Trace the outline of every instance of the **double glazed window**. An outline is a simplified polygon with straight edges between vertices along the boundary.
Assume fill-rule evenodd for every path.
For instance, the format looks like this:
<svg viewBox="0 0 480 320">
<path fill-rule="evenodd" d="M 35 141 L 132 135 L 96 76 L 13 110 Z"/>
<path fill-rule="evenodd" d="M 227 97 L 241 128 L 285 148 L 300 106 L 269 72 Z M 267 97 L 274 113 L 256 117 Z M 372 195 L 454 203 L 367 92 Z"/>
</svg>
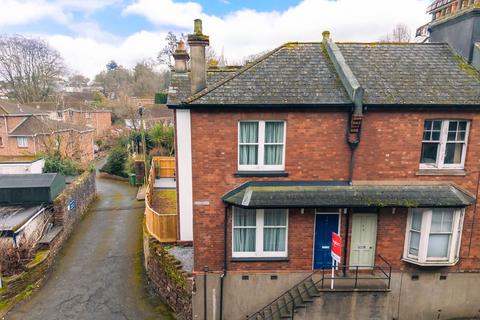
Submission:
<svg viewBox="0 0 480 320">
<path fill-rule="evenodd" d="M 464 166 L 469 126 L 469 122 L 465 120 L 426 120 L 424 124 L 421 158 L 421 168 L 445 168 L 462 169 Z"/>
<path fill-rule="evenodd" d="M 232 257 L 287 257 L 288 214 L 287 209 L 245 209 L 234 207 L 233 216 L 233 242 L 232 246 L 233 250 Z"/>
<path fill-rule="evenodd" d="M 447 208 L 440 208 L 426 209 L 414 208 L 409 214 L 407 226 L 407 232 L 405 252 L 404 258 L 413 262 L 417 262 L 420 264 L 436 264 L 438 265 L 455 263 L 458 258 L 458 251 L 461 233 L 463 214 L 463 209 Z"/>
<path fill-rule="evenodd" d="M 239 125 L 239 170 L 284 170 L 285 140 L 285 121 L 241 121 Z"/>
</svg>

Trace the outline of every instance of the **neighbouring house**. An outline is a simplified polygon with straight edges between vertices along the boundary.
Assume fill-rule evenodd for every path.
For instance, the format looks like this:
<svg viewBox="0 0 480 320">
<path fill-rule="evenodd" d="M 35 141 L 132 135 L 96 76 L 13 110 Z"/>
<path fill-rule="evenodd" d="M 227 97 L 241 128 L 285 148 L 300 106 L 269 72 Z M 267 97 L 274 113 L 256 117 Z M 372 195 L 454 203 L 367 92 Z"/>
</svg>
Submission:
<svg viewBox="0 0 480 320">
<path fill-rule="evenodd" d="M 8 157 L 29 156 L 34 156 L 43 153 L 58 150 L 65 156 L 84 162 L 88 162 L 94 159 L 93 141 L 94 139 L 94 129 L 84 126 L 49 119 L 48 114 L 38 109 L 8 102 L 0 102 L 0 156 Z"/>
<path fill-rule="evenodd" d="M 62 110 L 61 112 L 57 111 L 56 115 L 57 119 L 56 120 L 62 121 L 68 124 L 72 124 L 80 126 L 84 126 L 95 129 L 95 137 L 98 138 L 105 136 L 105 134 L 109 133 L 112 126 L 112 111 L 107 109 L 103 109 L 91 107 L 85 107 L 78 109 L 70 108 Z"/>
<path fill-rule="evenodd" d="M 334 43 L 327 31 L 320 42 L 289 42 L 232 72 L 211 72 L 206 70 L 205 50 L 210 38 L 203 34 L 201 20 L 196 20 L 194 32 L 188 36 L 190 55 L 182 42 L 177 48 L 167 105 L 175 111 L 178 211 L 177 242 L 193 242 L 195 287 L 192 304 L 192 319 L 275 319 L 286 318 L 305 319 L 440 319 L 478 316 L 480 272 L 480 227 L 477 210 L 478 186 L 480 182 L 480 75 L 445 43 Z M 337 265 L 331 258 L 332 245 L 342 260 Z M 341 244 L 332 242 L 332 232 L 341 235 Z M 191 58 L 191 69 L 187 70 L 187 61 Z"/>
<path fill-rule="evenodd" d="M 65 187 L 65 179 L 62 175 L 55 173 L 46 173 L 44 174 L 22 174 L 8 175 L 0 174 L 0 249 L 4 250 L 9 246 L 17 247 L 23 244 L 33 247 L 44 233 L 48 225 L 53 218 L 53 212 L 51 206 L 54 199 L 62 192 Z"/>
<path fill-rule="evenodd" d="M 88 92 L 73 92 L 65 94 L 60 101 L 40 102 L 34 103 L 35 107 L 43 112 L 47 113 L 50 119 L 81 126 L 91 127 L 95 129 L 95 138 L 100 138 L 105 136 L 105 134 L 110 133 L 112 126 L 112 110 L 100 107 L 95 107 L 94 98 L 95 92 L 90 91 Z"/>
<path fill-rule="evenodd" d="M 43 169 L 45 164 L 45 160 L 36 156 L 20 156 L 16 157 L 6 156 L 0 156 L 0 174 L 27 174 L 25 173 L 36 174 L 43 173 Z"/>
<path fill-rule="evenodd" d="M 432 15 L 432 20 L 427 24 L 417 29 L 417 39 L 419 40 L 428 38 L 429 42 L 446 42 L 462 56 L 465 60 L 473 65 L 478 70 L 480 70 L 480 0 L 436 0 L 428 7 L 427 12 Z"/>
</svg>

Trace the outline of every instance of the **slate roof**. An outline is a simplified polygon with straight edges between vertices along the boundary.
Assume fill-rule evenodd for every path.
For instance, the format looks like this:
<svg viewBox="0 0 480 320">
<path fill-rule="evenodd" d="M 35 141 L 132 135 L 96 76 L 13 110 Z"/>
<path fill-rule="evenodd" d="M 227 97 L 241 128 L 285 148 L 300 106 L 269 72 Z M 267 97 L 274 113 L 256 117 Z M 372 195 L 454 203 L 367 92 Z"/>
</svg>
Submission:
<svg viewBox="0 0 480 320">
<path fill-rule="evenodd" d="M 32 136 L 44 134 L 51 134 L 55 132 L 70 131 L 85 132 L 94 131 L 94 128 L 91 128 L 61 121 L 57 121 L 49 119 L 41 119 L 35 116 L 30 116 L 27 118 L 9 133 L 12 136 Z"/>
<path fill-rule="evenodd" d="M 167 105 L 174 105 L 179 104 L 183 101 L 190 96 L 191 89 L 190 86 L 189 73 L 177 73 L 173 72 L 171 76 L 169 91 L 168 96 Z M 232 68 L 230 69 L 221 69 L 215 70 L 209 69 L 207 72 L 207 86 L 211 86 L 219 81 L 232 74 L 238 69 Z"/>
<path fill-rule="evenodd" d="M 414 184 L 381 184 L 349 185 L 343 182 L 299 181 L 288 181 L 260 182 L 248 182 L 226 194 L 222 199 L 225 203 L 246 208 L 282 208 L 315 207 L 464 207 L 473 203 L 476 199 L 471 195 L 449 183 L 439 184 L 440 183 L 422 185 Z"/>
<path fill-rule="evenodd" d="M 347 63 L 365 90 L 364 105 L 480 105 L 480 74 L 472 68 L 446 44 L 388 43 L 337 43 Z M 183 101 L 185 105 L 284 105 L 339 105 L 352 104 L 324 48 L 322 43 L 287 43 L 213 84 L 211 76 L 208 77 L 207 88 L 190 97 L 188 74 L 173 74 L 169 105 L 179 104 Z"/>
<path fill-rule="evenodd" d="M 393 43 L 388 44 L 378 43 L 371 44 L 353 43 L 339 43 L 338 45 L 345 59 L 360 83 L 365 88 L 364 104 L 415 104 L 420 105 L 437 104 L 441 105 L 456 104 L 463 105 L 480 104 L 480 73 L 475 77 L 465 70 L 467 64 L 457 56 L 447 44 L 434 43 L 426 44 L 407 44 Z"/>
</svg>

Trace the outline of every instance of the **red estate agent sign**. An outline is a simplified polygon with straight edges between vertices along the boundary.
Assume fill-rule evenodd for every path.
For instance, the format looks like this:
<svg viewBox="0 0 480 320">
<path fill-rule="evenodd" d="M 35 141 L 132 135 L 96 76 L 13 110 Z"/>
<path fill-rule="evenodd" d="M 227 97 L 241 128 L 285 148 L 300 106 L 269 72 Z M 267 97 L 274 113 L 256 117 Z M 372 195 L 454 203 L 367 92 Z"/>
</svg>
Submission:
<svg viewBox="0 0 480 320">
<path fill-rule="evenodd" d="M 341 260 L 341 249 L 342 239 L 337 233 L 333 232 L 332 233 L 332 237 L 331 254 L 332 258 L 339 264 Z"/>
</svg>

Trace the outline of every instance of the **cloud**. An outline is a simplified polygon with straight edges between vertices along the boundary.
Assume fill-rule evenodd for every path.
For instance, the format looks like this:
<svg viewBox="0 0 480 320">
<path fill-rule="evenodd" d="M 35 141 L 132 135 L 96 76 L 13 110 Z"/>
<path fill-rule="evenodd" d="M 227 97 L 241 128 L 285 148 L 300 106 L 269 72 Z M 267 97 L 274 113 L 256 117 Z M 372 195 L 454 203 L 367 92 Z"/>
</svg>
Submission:
<svg viewBox="0 0 480 320">
<path fill-rule="evenodd" d="M 222 17 L 213 16 L 205 13 L 200 5 L 194 2 L 180 3 L 169 0 L 137 0 L 124 9 L 123 15 L 135 14 L 143 16 L 153 24 L 162 29 L 166 26 L 189 32 L 193 27 L 193 18 L 203 18 L 204 33 L 210 35 L 211 45 L 218 51 L 225 47 L 225 54 L 229 60 L 239 60 L 245 56 L 275 47 L 286 41 L 320 41 L 322 31 L 330 30 L 335 41 L 376 41 L 389 32 L 399 23 L 405 23 L 414 32 L 417 27 L 427 22 L 429 18 L 424 12 L 431 0 L 340 0 L 336 1 L 324 0 L 303 0 L 299 4 L 284 11 L 261 12 L 253 10 L 239 10 Z"/>
<path fill-rule="evenodd" d="M 158 26 L 169 26 L 183 28 L 188 28 L 194 19 L 207 16 L 202 11 L 202 6 L 195 2 L 178 3 L 171 0 L 141 0 L 133 3 L 128 6 L 123 10 L 122 15 L 127 15 L 134 14 L 146 17 L 151 22 Z"/>
<path fill-rule="evenodd" d="M 0 26 L 11 26 L 29 24 L 44 19 L 49 19 L 67 25 L 72 22 L 72 12 L 75 11 L 81 12 L 87 15 L 95 11 L 122 1 L 120 0 L 2 0 L 0 14 Z"/>
<path fill-rule="evenodd" d="M 244 57 L 273 48 L 287 41 L 321 41 L 323 30 L 330 30 L 334 41 L 377 41 L 392 30 L 397 23 L 405 23 L 414 32 L 416 28 L 430 20 L 424 11 L 431 0 L 336 0 L 303 0 L 286 10 L 280 11 L 258 11 L 251 9 L 244 9 L 231 12 L 222 16 L 207 14 L 200 4 L 194 0 L 187 2 L 177 2 L 173 0 L 132 0 L 128 2 L 120 0 L 1 0 L 0 25 L 27 24 L 35 20 L 49 17 L 64 24 L 73 31 L 74 36 L 58 35 L 45 35 L 51 44 L 61 52 L 67 63 L 74 69 L 91 77 L 103 69 L 107 61 L 113 59 L 127 67 L 133 66 L 137 61 L 147 58 L 154 58 L 165 44 L 165 36 L 168 31 L 190 33 L 193 28 L 193 20 L 197 18 L 203 19 L 204 33 L 210 36 L 211 45 L 218 52 L 223 52 L 230 63 L 240 62 Z M 126 37 L 118 37 L 101 29 L 98 22 L 84 17 L 77 21 L 74 14 L 80 11 L 87 15 L 106 6 L 116 6 L 124 17 L 132 15 L 143 17 L 152 24 L 152 31 L 136 30 L 132 24 L 133 33 Z"/>
<path fill-rule="evenodd" d="M 63 22 L 67 21 L 67 15 L 63 12 L 61 8 L 52 3 L 34 0 L 32 1 L 3 0 L 1 5 L 0 16 L 0 26 L 11 26 L 31 23 L 48 17 L 58 22 Z"/>
<path fill-rule="evenodd" d="M 133 34 L 119 42 L 109 43 L 86 37 L 74 37 L 62 35 L 45 36 L 48 42 L 61 53 L 64 58 L 66 63 L 73 72 L 79 72 L 93 79 L 94 76 L 104 69 L 108 61 L 115 60 L 117 63 L 126 67 L 132 67 L 135 63 L 144 59 L 155 59 L 157 54 L 165 44 L 165 38 L 166 34 L 152 32 L 142 31 Z"/>
</svg>

